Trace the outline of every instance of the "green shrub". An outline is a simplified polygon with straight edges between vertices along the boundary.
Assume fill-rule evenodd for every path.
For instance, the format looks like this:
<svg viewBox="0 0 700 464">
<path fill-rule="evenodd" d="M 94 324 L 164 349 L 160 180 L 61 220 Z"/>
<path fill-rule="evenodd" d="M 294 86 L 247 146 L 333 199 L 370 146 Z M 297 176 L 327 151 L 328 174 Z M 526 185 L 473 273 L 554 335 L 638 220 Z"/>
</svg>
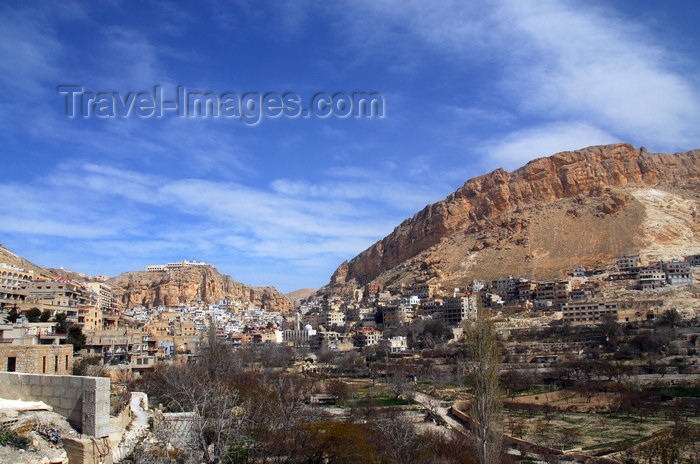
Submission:
<svg viewBox="0 0 700 464">
<path fill-rule="evenodd" d="M 0 429 L 0 445 L 5 446 L 11 446 L 15 448 L 22 449 L 26 449 L 31 442 L 28 438 L 18 435 L 15 431 L 8 429 Z"/>
</svg>

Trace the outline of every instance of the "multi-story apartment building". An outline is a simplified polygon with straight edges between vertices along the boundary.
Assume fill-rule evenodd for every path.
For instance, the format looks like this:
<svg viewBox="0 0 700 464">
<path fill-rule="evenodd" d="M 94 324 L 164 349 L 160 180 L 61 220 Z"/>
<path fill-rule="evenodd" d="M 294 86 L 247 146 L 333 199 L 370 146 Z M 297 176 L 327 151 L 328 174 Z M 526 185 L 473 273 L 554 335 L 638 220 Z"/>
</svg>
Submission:
<svg viewBox="0 0 700 464">
<path fill-rule="evenodd" d="M 638 276 L 639 288 L 643 290 L 650 290 L 662 287 L 666 285 L 666 274 L 661 266 L 650 266 L 640 271 Z"/>
<path fill-rule="evenodd" d="M 135 374 L 139 375 L 154 367 L 158 350 L 158 343 L 157 338 L 149 333 L 143 328 L 135 328 L 121 329 L 85 331 L 86 343 L 85 349 L 88 356 L 98 356 L 105 366 L 128 366 Z"/>
<path fill-rule="evenodd" d="M 620 271 L 629 271 L 637 268 L 640 262 L 639 256 L 625 256 L 617 259 L 617 266 Z"/>
<path fill-rule="evenodd" d="M 525 282 L 519 284 L 515 287 L 515 291 L 519 300 L 524 300 L 531 299 L 534 295 L 534 293 L 537 287 L 537 284 L 532 282 Z"/>
<path fill-rule="evenodd" d="M 422 302 L 420 307 L 421 313 L 426 315 L 435 314 L 439 313 L 442 308 L 443 300 L 441 299 L 436 299 L 434 300 L 430 300 Z"/>
<path fill-rule="evenodd" d="M 382 333 L 376 329 L 364 328 L 356 331 L 355 344 L 356 347 L 362 347 L 379 343 L 379 341 L 382 337 Z"/>
<path fill-rule="evenodd" d="M 345 315 L 343 312 L 334 310 L 329 310 L 322 313 L 322 324 L 325 328 L 330 329 L 334 327 L 340 326 L 344 326 L 345 322 Z"/>
<path fill-rule="evenodd" d="M 618 316 L 618 305 L 614 302 L 609 303 L 599 302 L 572 301 L 562 305 L 563 318 L 564 322 L 573 325 L 589 325 L 598 324 L 604 321 L 606 317 L 611 317 L 617 320 Z"/>
<path fill-rule="evenodd" d="M 534 295 L 535 300 L 550 300 L 556 302 L 562 302 L 568 300 L 571 289 L 571 282 L 567 280 L 557 280 L 557 281 L 538 283 Z"/>
<path fill-rule="evenodd" d="M 73 359 L 73 344 L 59 344 L 60 340 L 65 340 L 65 334 L 56 334 L 55 329 L 56 323 L 29 323 L 25 322 L 14 324 L 0 324 L 0 371 L 42 374 L 68 375 L 72 373 Z"/>
<path fill-rule="evenodd" d="M 28 296 L 24 306 L 27 308 L 36 307 L 41 310 L 49 310 L 52 314 L 64 312 L 67 316 L 67 320 L 86 330 L 98 330 L 102 328 L 102 310 L 97 307 L 97 299 L 88 288 L 74 281 L 65 279 L 51 280 L 37 279 L 27 284 Z"/>
<path fill-rule="evenodd" d="M 393 353 L 397 353 L 401 352 L 406 351 L 407 347 L 407 337 L 403 336 L 395 336 L 388 339 L 380 339 L 379 344 L 383 349 Z"/>
<path fill-rule="evenodd" d="M 491 286 L 491 290 L 496 293 L 504 298 L 502 299 L 517 298 L 517 287 L 521 284 L 527 283 L 529 280 L 522 278 L 514 278 L 511 276 L 507 276 L 509 277 L 492 281 Z"/>
<path fill-rule="evenodd" d="M 666 275 L 666 282 L 672 285 L 676 285 L 689 284 L 693 282 L 693 277 L 689 262 L 681 262 L 678 260 L 674 260 L 663 264 L 663 269 Z"/>
<path fill-rule="evenodd" d="M 192 267 L 205 267 L 210 265 L 203 262 L 190 261 L 184 260 L 181 262 L 168 263 L 163 265 L 151 265 L 146 267 L 146 270 L 150 272 L 162 272 L 170 270 L 175 270 Z"/>
<path fill-rule="evenodd" d="M 382 285 L 378 284 L 368 284 L 365 286 L 365 290 L 364 294 L 368 297 L 374 297 L 383 289 Z"/>
<path fill-rule="evenodd" d="M 371 308 L 364 306 L 355 306 L 348 309 L 346 313 L 346 320 L 350 322 L 358 322 L 363 320 L 369 317 L 373 310 Z"/>
<path fill-rule="evenodd" d="M 0 263 L 0 309 L 7 307 L 18 307 L 24 303 L 28 295 L 27 287 L 34 279 L 34 275 L 33 271 L 25 271 L 24 269 L 3 263 Z"/>
<path fill-rule="evenodd" d="M 515 287 L 518 283 L 518 279 L 515 279 L 510 275 L 505 278 L 492 281 L 491 285 L 491 289 L 496 293 L 503 296 L 507 296 L 509 292 L 513 291 Z"/>
<path fill-rule="evenodd" d="M 398 305 L 400 306 L 392 305 L 393 306 L 388 306 L 383 309 L 383 322 L 385 325 L 394 327 L 412 322 L 414 314 L 414 309 L 410 306 Z"/>
<path fill-rule="evenodd" d="M 191 321 L 182 321 L 178 322 L 171 322 L 171 334 L 175 336 L 190 337 L 196 336 L 200 333 L 197 327 L 197 324 Z"/>
<path fill-rule="evenodd" d="M 442 320 L 449 325 L 457 325 L 466 320 L 476 320 L 477 308 L 476 301 L 472 295 L 457 295 L 452 297 L 447 297 L 443 299 L 442 312 Z"/>
<path fill-rule="evenodd" d="M 435 283 L 425 282 L 421 282 L 416 284 L 410 289 L 409 293 L 417 296 L 421 299 L 429 299 L 435 297 L 439 289 L 439 285 Z"/>
<path fill-rule="evenodd" d="M 104 311 L 113 311 L 117 309 L 117 302 L 109 285 L 101 282 L 90 282 L 85 285 L 97 296 L 97 306 Z"/>
</svg>

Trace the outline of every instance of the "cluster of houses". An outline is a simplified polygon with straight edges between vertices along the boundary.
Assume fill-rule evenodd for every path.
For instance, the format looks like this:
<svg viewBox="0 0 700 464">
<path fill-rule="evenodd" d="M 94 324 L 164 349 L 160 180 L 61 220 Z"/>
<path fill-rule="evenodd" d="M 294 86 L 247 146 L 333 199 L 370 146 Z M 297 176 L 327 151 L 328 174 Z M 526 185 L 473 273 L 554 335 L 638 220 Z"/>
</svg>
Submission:
<svg viewBox="0 0 700 464">
<path fill-rule="evenodd" d="M 459 336 L 462 322 L 476 319 L 478 301 L 501 310 L 561 311 L 564 322 L 572 325 L 597 324 L 609 318 L 625 321 L 635 321 L 653 318 L 664 301 L 651 289 L 693 283 L 693 267 L 700 265 L 700 254 L 680 260 L 652 263 L 642 266 L 639 257 L 628 256 L 618 259 L 616 271 L 591 270 L 575 267 L 571 279 L 537 282 L 510 276 L 490 282 L 472 281 L 467 288 L 444 289 L 435 279 L 387 287 L 372 283 L 343 295 L 308 300 L 293 314 L 272 313 L 234 301 L 221 301 L 217 304 L 181 304 L 175 307 L 138 308 L 120 308 L 108 286 L 101 282 L 85 283 L 67 279 L 49 280 L 35 277 L 33 272 L 0 263 L 0 307 L 6 315 L 11 308 L 20 313 L 17 322 L 0 324 L 0 368 L 37 373 L 66 373 L 72 369 L 73 352 L 66 333 L 60 333 L 56 322 L 29 322 L 24 316 L 32 307 L 52 315 L 65 313 L 70 324 L 81 328 L 85 338 L 78 355 L 98 359 L 105 366 L 127 367 L 136 374 L 141 374 L 154 367 L 158 360 L 193 355 L 204 338 L 213 335 L 234 347 L 279 344 L 312 351 L 350 351 L 374 345 L 388 352 L 399 353 L 409 348 L 405 327 L 421 322 L 436 322 Z M 600 279 L 588 279 L 603 272 L 605 279 L 639 289 L 640 297 L 612 301 L 602 297 Z M 204 263 L 186 262 L 170 264 L 181 266 L 198 266 Z"/>
</svg>

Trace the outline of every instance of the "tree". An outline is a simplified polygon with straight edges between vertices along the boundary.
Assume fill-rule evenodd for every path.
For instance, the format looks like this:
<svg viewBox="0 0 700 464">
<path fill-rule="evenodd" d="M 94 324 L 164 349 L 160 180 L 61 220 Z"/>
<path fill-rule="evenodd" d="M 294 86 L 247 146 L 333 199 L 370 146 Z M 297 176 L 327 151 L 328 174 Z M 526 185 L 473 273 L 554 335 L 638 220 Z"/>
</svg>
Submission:
<svg viewBox="0 0 700 464">
<path fill-rule="evenodd" d="M 384 317 L 382 307 L 378 308 L 377 309 L 374 316 L 374 320 L 376 324 L 382 324 L 384 320 Z"/>
<path fill-rule="evenodd" d="M 54 321 L 57 322 L 57 329 L 56 329 L 58 333 L 66 333 L 67 329 L 67 317 L 66 313 L 61 312 L 54 315 Z"/>
<path fill-rule="evenodd" d="M 68 338 L 67 336 L 68 343 L 72 344 L 74 348 L 74 352 L 79 351 L 84 348 L 87 340 L 80 327 L 78 326 L 71 326 L 68 331 Z"/>
<path fill-rule="evenodd" d="M 473 398 L 470 406 L 469 413 L 472 424 L 472 430 L 475 436 L 477 456 L 479 464 L 490 464 L 498 462 L 502 439 L 501 427 L 502 405 L 502 394 L 499 384 L 499 373 L 500 351 L 495 333 L 495 329 L 490 318 L 489 310 L 479 303 L 476 322 L 467 327 L 467 354 L 470 362 L 467 377 L 472 389 Z"/>
<path fill-rule="evenodd" d="M 184 446 L 183 452 L 193 461 L 214 464 L 224 462 L 231 447 L 235 447 L 242 439 L 241 426 L 246 417 L 245 411 L 241 406 L 240 392 L 232 378 L 241 367 L 240 358 L 227 346 L 219 343 L 214 336 L 201 350 L 197 359 L 191 365 L 158 366 L 143 378 L 143 386 L 149 397 L 172 411 L 190 413 L 191 419 L 187 422 L 189 426 L 186 433 L 175 429 L 164 421 L 156 431 L 156 436 L 166 444 Z"/>
<path fill-rule="evenodd" d="M 343 380 L 337 379 L 332 379 L 328 381 L 325 387 L 327 394 L 331 395 L 337 403 L 344 403 L 349 399 L 350 395 L 349 389 L 347 384 Z"/>
<path fill-rule="evenodd" d="M 680 325 L 682 321 L 682 319 L 680 315 L 676 309 L 670 309 L 663 313 L 659 321 L 660 325 L 667 325 L 674 328 Z"/>
<path fill-rule="evenodd" d="M 401 395 L 410 391 L 410 384 L 407 378 L 407 372 L 405 366 L 402 364 L 394 364 L 386 367 L 388 376 L 387 377 L 387 388 L 397 401 Z"/>
<path fill-rule="evenodd" d="M 12 308 L 8 314 L 5 319 L 5 322 L 15 324 L 19 316 L 19 312 L 16 308 Z"/>
<path fill-rule="evenodd" d="M 38 308 L 34 307 L 31 307 L 25 314 L 25 318 L 26 318 L 28 322 L 34 323 L 39 322 L 41 316 L 41 312 Z"/>
<path fill-rule="evenodd" d="M 616 317 L 610 314 L 608 314 L 603 317 L 602 324 L 602 328 L 606 338 L 607 345 L 610 350 L 614 350 L 617 345 L 620 336 L 622 332 L 620 325 L 617 321 Z"/>
<path fill-rule="evenodd" d="M 39 321 L 40 322 L 49 322 L 51 317 L 51 314 L 49 310 L 46 310 L 42 311 Z"/>
</svg>

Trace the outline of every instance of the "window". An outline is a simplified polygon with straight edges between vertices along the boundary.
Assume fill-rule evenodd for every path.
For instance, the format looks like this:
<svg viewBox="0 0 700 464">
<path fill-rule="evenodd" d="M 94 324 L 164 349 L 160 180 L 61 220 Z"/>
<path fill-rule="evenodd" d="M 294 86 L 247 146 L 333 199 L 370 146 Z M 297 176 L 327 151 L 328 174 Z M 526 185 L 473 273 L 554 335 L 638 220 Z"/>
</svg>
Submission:
<svg viewBox="0 0 700 464">
<path fill-rule="evenodd" d="M 16 357 L 8 357 L 7 360 L 7 372 L 15 372 L 16 370 Z"/>
<path fill-rule="evenodd" d="M 69 358 L 67 354 L 65 357 L 65 368 L 67 372 L 68 370 L 68 366 Z"/>
<path fill-rule="evenodd" d="M 57 374 L 59 367 L 59 360 L 58 356 L 55 356 L 55 371 Z"/>
<path fill-rule="evenodd" d="M 43 358 L 43 362 L 42 373 L 45 374 L 46 374 L 47 358 L 45 355 Z"/>
</svg>

